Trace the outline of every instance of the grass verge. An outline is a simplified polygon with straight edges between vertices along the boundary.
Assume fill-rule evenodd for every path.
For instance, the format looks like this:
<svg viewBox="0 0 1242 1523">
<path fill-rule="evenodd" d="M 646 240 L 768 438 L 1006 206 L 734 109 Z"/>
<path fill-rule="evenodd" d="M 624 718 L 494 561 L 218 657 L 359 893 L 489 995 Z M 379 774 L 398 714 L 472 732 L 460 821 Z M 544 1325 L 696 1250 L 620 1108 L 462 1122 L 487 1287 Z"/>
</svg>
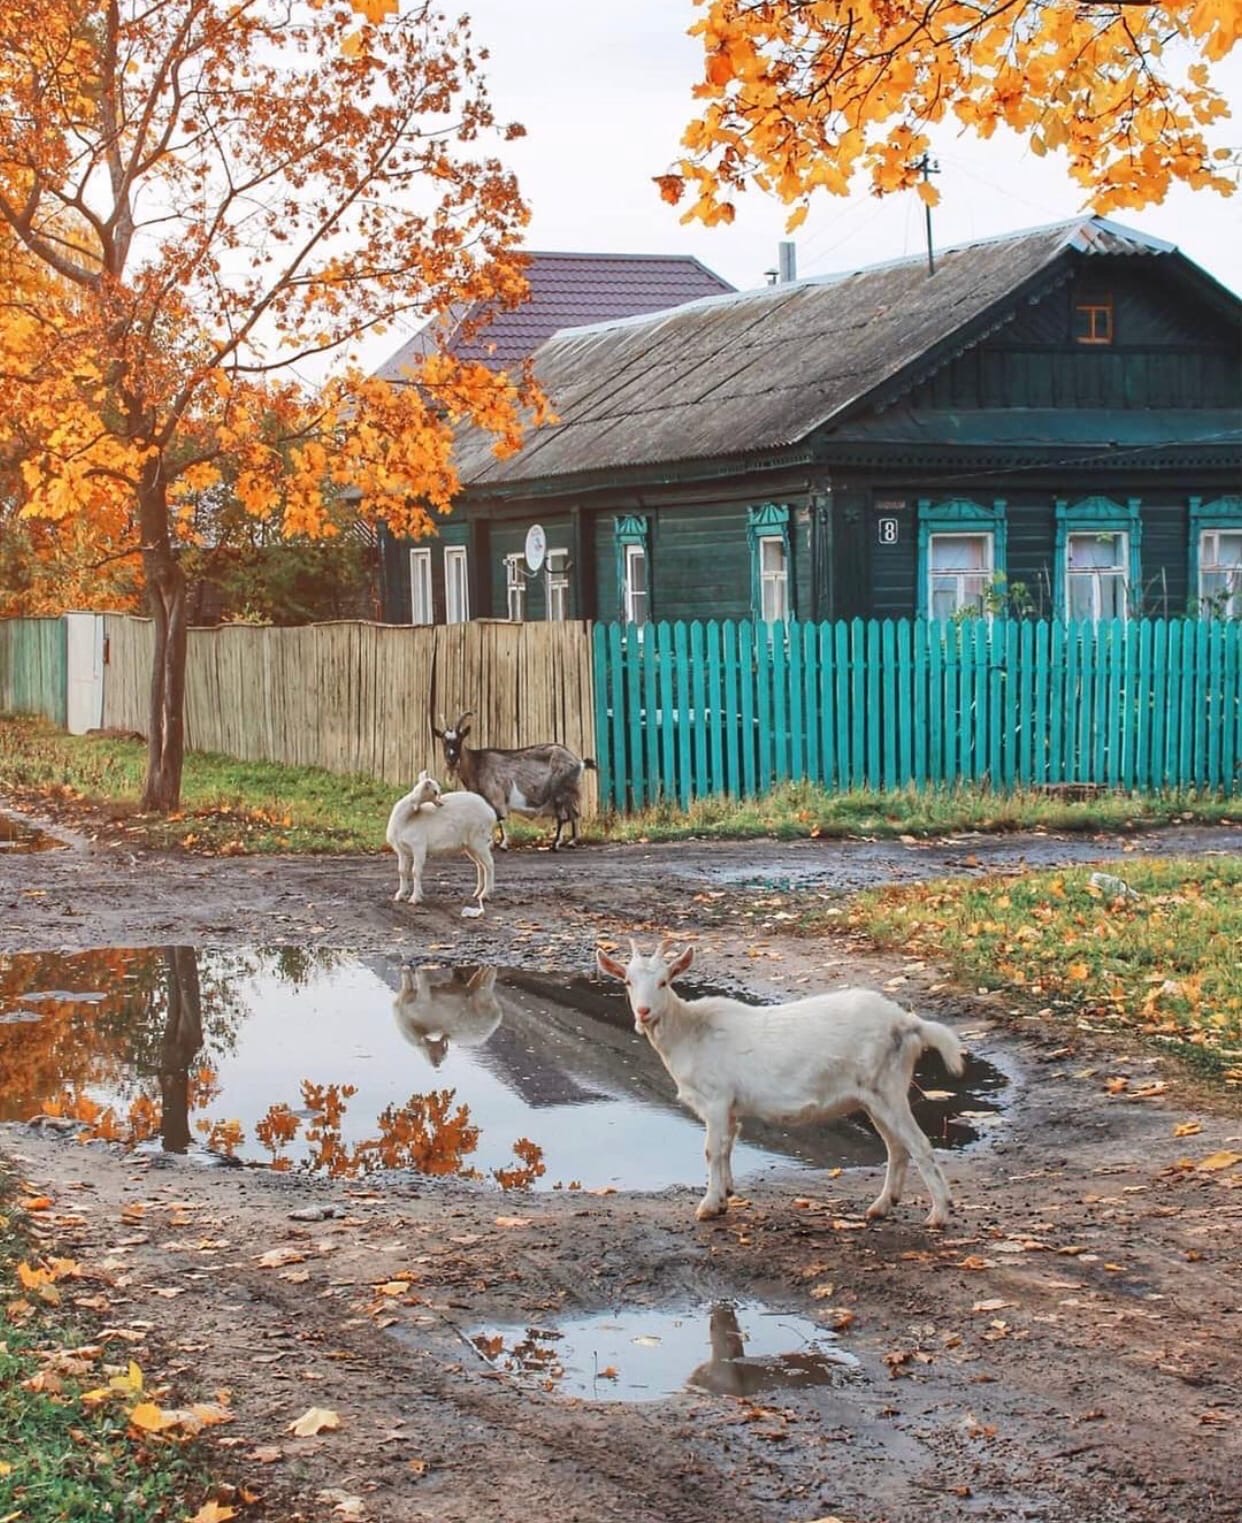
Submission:
<svg viewBox="0 0 1242 1523">
<path fill-rule="evenodd" d="M 101 1348 L 74 1326 L 64 1307 L 65 1290 L 79 1266 L 46 1253 L 33 1236 L 32 1223 L 19 1206 L 15 1179 L 0 1168 L 0 1475 L 0 1519 L 34 1523 L 98 1523 L 102 1519 L 124 1519 L 126 1523 L 160 1523 L 191 1518 L 209 1486 L 204 1461 L 196 1446 L 155 1439 L 133 1427 L 131 1413 L 144 1398 L 139 1368 L 113 1343 Z"/>
<path fill-rule="evenodd" d="M 1242 1086 L 1242 973 L 1238 970 L 1242 936 L 1242 855 L 1193 859 L 1129 859 L 1115 870 L 1137 897 L 1091 882 L 1091 868 L 964 880 L 955 879 L 864 892 L 850 899 L 843 921 L 882 948 L 896 949 L 943 965 L 958 985 L 983 992 L 1003 990 L 1010 1003 L 1081 1029 L 1128 1032 L 1177 1052 L 1209 1075 Z M 816 915 L 803 925 L 808 931 L 842 926 L 842 912 L 837 910 Z"/>
<path fill-rule="evenodd" d="M 134 741 L 71 737 L 40 720 L 0 715 L 0 792 L 35 812 L 52 804 L 63 822 L 148 847 L 224 854 L 366 852 L 381 850 L 388 813 L 398 789 L 377 780 L 195 752 L 185 758 L 181 810 L 168 817 L 140 815 L 137 806 L 145 764 L 145 747 Z M 1180 822 L 1217 823 L 1238 818 L 1242 804 L 1216 795 L 1183 792 L 1142 795 L 1115 793 L 1074 800 L 1028 790 L 1001 795 L 982 788 L 962 786 L 915 791 L 833 793 L 811 783 L 784 783 L 759 799 L 706 798 L 685 808 L 668 801 L 629 816 L 600 818 L 584 827 L 585 839 L 638 842 L 710 839 L 933 836 L 961 830 L 1123 831 Z M 549 823 L 514 821 L 511 833 L 519 844 L 547 837 Z"/>
</svg>

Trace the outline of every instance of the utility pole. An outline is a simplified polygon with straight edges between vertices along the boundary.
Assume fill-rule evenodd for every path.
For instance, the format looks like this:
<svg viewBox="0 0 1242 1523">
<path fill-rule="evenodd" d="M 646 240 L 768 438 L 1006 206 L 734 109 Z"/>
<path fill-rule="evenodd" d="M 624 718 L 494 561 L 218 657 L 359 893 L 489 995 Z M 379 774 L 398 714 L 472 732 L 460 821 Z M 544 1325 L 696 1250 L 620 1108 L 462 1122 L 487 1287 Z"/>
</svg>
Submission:
<svg viewBox="0 0 1242 1523">
<path fill-rule="evenodd" d="M 931 206 L 924 202 L 928 270 L 929 276 L 934 275 L 935 271 L 932 229 Z M 912 167 L 921 172 L 924 183 L 928 183 L 931 175 L 940 172 L 940 165 L 925 152 L 920 159 Z"/>
</svg>

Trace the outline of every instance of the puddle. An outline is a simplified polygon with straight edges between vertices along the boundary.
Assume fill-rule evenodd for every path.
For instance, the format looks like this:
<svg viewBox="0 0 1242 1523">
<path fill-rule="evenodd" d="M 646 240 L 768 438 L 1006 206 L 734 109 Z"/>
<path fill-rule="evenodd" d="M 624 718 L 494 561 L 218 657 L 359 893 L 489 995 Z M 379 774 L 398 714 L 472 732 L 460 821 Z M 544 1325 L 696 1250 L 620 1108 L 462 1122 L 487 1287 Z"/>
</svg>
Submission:
<svg viewBox="0 0 1242 1523">
<path fill-rule="evenodd" d="M 688 1389 L 738 1397 L 841 1384 L 858 1368 L 858 1359 L 836 1346 L 834 1336 L 804 1317 L 773 1311 L 760 1303 L 722 1302 L 683 1310 L 642 1310 L 593 1315 L 548 1326 L 501 1325 L 476 1328 L 467 1335 L 483 1359 L 521 1383 L 556 1394 L 600 1401 L 642 1402 L 662 1399 Z"/>
<path fill-rule="evenodd" d="M 0 852 L 19 852 L 23 853 L 66 848 L 66 844 L 22 819 L 0 811 Z"/>
<path fill-rule="evenodd" d="M 506 1188 L 658 1189 L 702 1185 L 702 1126 L 676 1102 L 671 1081 L 648 1044 L 635 1033 L 622 991 L 589 978 L 473 967 L 404 968 L 396 957 L 288 947 L 237 952 L 175 947 L 0 956 L 0 1121 L 26 1121 L 41 1111 L 62 1118 L 55 1126 L 149 1150 L 349 1178 L 392 1170 L 487 1180 Z M 733 1157 L 739 1182 L 779 1169 L 845 1167 L 883 1162 L 883 1146 L 865 1123 L 850 1119 L 794 1131 L 746 1124 Z M 931 1057 L 920 1080 L 930 1095 L 912 1098 L 921 1124 L 937 1146 L 960 1146 L 997 1115 L 1006 1078 L 978 1059 L 953 1087 Z"/>
</svg>

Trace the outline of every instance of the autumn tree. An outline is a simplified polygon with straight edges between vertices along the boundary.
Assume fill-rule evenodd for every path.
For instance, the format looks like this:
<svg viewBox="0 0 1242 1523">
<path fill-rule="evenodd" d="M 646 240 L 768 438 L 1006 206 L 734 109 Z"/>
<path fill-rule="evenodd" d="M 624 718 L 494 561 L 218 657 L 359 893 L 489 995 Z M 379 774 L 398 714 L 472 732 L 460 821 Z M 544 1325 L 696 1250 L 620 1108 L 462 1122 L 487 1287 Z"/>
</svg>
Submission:
<svg viewBox="0 0 1242 1523">
<path fill-rule="evenodd" d="M 806 217 L 809 199 L 818 189 L 845 196 L 861 175 L 880 195 L 915 185 L 932 128 L 953 122 L 986 138 L 1003 126 L 1023 136 L 1034 154 L 1062 153 L 1093 208 L 1101 212 L 1159 202 L 1175 182 L 1231 193 L 1231 148 L 1209 141 L 1210 129 L 1230 112 L 1208 72 L 1242 37 L 1242 7 L 1237 0 L 1179 0 L 1175 3 L 1092 0 L 696 0 L 703 10 L 690 29 L 705 48 L 705 76 L 694 92 L 705 104 L 682 138 L 688 155 L 657 183 L 667 201 L 692 194 L 685 220 L 731 221 L 734 195 L 752 185 L 792 205 L 790 231 Z M 937 192 L 925 183 L 919 190 L 932 203 Z"/>
<path fill-rule="evenodd" d="M 0 406 L 23 420 L 17 453 L 23 520 L 69 527 L 108 557 L 139 551 L 155 635 L 144 808 L 171 809 L 178 803 L 184 742 L 186 590 L 181 554 L 203 500 L 227 482 L 246 512 L 277 518 L 284 531 L 315 536 L 337 529 L 331 505 L 350 490 L 361 492 L 361 512 L 415 537 L 452 501 L 452 427 L 465 418 L 494 432 L 499 450 L 517 447 L 521 408 L 538 402 L 532 384 L 434 351 L 403 385 L 389 386 L 348 367 L 316 390 L 305 373 L 394 321 L 434 318 L 459 304 L 511 305 L 525 292 L 516 242 L 528 217 L 514 181 L 484 142 L 496 127 L 468 29 L 416 0 L 9 0 L 0 10 L 0 218 L 12 240 L 49 278 L 40 289 L 16 289 L 0 309 Z"/>
</svg>

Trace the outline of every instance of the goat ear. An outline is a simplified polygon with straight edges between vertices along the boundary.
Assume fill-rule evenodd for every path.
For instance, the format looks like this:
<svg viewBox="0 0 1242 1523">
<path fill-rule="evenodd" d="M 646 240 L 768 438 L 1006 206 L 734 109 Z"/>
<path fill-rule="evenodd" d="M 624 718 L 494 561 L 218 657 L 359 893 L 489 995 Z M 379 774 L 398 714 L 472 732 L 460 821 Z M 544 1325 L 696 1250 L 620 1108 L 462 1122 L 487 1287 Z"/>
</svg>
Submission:
<svg viewBox="0 0 1242 1523">
<path fill-rule="evenodd" d="M 668 966 L 668 975 L 670 980 L 677 978 L 686 972 L 693 962 L 694 958 L 694 947 L 690 946 Z"/>
<path fill-rule="evenodd" d="M 418 775 L 417 782 L 423 783 L 429 780 L 430 776 L 429 772 L 425 769 L 422 769 Z"/>
<path fill-rule="evenodd" d="M 596 957 L 597 965 L 602 973 L 624 982 L 626 976 L 625 967 L 601 949 L 597 949 Z"/>
</svg>

